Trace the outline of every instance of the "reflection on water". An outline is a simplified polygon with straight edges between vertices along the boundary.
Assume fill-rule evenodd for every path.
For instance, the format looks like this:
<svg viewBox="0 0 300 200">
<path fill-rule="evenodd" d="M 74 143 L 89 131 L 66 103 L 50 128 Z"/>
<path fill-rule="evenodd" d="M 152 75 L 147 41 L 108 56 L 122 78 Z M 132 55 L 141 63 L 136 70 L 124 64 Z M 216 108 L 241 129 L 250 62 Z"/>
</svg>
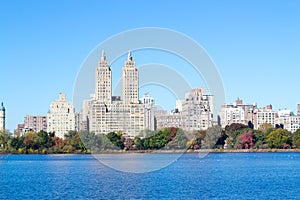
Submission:
<svg viewBox="0 0 300 200">
<path fill-rule="evenodd" d="M 107 166 L 119 171 L 125 172 L 136 173 L 144 173 L 159 170 L 166 167 L 179 159 L 182 154 L 148 154 L 128 153 L 124 153 L 122 154 L 93 154 L 94 157 L 102 163 Z"/>
</svg>

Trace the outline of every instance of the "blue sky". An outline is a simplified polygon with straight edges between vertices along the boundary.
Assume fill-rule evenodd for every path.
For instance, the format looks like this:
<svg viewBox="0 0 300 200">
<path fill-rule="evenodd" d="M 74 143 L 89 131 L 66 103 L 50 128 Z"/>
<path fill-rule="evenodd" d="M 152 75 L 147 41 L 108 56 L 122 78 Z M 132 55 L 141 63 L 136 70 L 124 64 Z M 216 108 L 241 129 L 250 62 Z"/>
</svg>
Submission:
<svg viewBox="0 0 300 200">
<path fill-rule="evenodd" d="M 7 109 L 7 128 L 13 131 L 17 124 L 23 122 L 25 114 L 44 115 L 48 112 L 50 102 L 58 98 L 58 93 L 65 92 L 72 101 L 73 88 L 76 77 L 82 63 L 92 50 L 100 43 L 111 36 L 130 29 L 145 27 L 161 27 L 176 30 L 192 38 L 206 50 L 216 65 L 221 75 L 225 89 L 227 103 L 231 103 L 238 97 L 242 98 L 247 103 L 257 102 L 261 107 L 271 103 L 275 109 L 295 109 L 300 100 L 299 86 L 300 62 L 299 54 L 300 50 L 300 16 L 299 12 L 300 2 L 295 0 L 281 1 L 275 0 L 223 1 L 205 0 L 183 1 L 162 1 L 158 0 L 144 1 L 133 0 L 127 1 L 82 1 L 60 0 L 47 1 L 29 0 L 25 1 L 3 0 L 0 6 L 0 64 L 1 70 L 0 101 L 3 101 Z M 133 55 L 137 65 L 147 62 L 151 62 L 151 53 L 139 54 Z M 169 98 L 156 100 L 160 104 L 168 109 L 175 107 L 175 102 L 171 103 Z M 192 87 L 200 87 L 204 84 L 196 79 L 192 81 Z M 176 62 L 166 55 L 163 60 L 170 65 Z M 179 66 L 174 65 L 177 71 L 181 71 Z M 145 91 L 151 92 L 151 88 L 144 88 Z M 158 55 L 153 61 L 160 60 Z M 115 76 L 120 72 L 113 71 Z M 116 76 L 114 82 L 120 78 Z"/>
</svg>

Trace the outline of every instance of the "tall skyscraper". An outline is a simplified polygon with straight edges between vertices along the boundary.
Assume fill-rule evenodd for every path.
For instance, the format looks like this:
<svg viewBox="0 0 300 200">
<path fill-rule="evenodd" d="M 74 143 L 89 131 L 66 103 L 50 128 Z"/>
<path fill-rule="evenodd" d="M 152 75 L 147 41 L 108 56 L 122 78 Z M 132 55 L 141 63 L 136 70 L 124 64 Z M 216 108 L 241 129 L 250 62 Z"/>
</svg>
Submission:
<svg viewBox="0 0 300 200">
<path fill-rule="evenodd" d="M 120 131 L 128 136 L 133 137 L 139 134 L 144 128 L 144 105 L 138 101 L 138 71 L 129 51 L 128 57 L 122 70 L 122 90 L 123 98 L 117 97 L 112 97 L 111 87 L 112 81 L 111 71 L 103 51 L 101 59 L 96 70 L 96 75 L 95 98 L 90 99 L 87 104 L 83 105 L 87 108 L 83 108 L 82 113 L 87 113 L 86 122 L 88 130 L 97 134 L 106 134 L 110 132 Z"/>
<path fill-rule="evenodd" d="M 70 131 L 75 130 L 75 111 L 72 102 L 67 102 L 66 100 L 66 96 L 64 93 L 60 93 L 59 98 L 58 100 L 52 102 L 50 106 L 50 110 L 47 115 L 47 132 L 55 132 L 56 137 L 64 138 L 65 133 L 66 134 Z"/>
<path fill-rule="evenodd" d="M 135 63 L 132 58 L 131 54 L 129 51 L 127 60 L 125 62 L 124 66 L 122 70 L 122 97 L 125 104 L 133 103 L 137 103 L 139 102 L 138 99 L 139 94 L 138 93 L 139 89 L 138 88 L 138 70 L 135 65 Z"/>
<path fill-rule="evenodd" d="M 98 65 L 97 69 L 96 67 L 95 80 L 96 81 L 95 94 L 96 100 L 101 103 L 108 104 L 110 104 L 112 99 L 112 72 L 110 67 L 108 64 L 104 51 L 102 51 L 102 53 L 101 60 L 99 60 Z"/>
<path fill-rule="evenodd" d="M 5 108 L 3 104 L 3 103 L 2 101 L 0 108 L 0 131 L 6 130 L 5 129 Z"/>
<path fill-rule="evenodd" d="M 300 116 L 300 104 L 298 104 L 297 107 L 297 115 Z"/>
</svg>

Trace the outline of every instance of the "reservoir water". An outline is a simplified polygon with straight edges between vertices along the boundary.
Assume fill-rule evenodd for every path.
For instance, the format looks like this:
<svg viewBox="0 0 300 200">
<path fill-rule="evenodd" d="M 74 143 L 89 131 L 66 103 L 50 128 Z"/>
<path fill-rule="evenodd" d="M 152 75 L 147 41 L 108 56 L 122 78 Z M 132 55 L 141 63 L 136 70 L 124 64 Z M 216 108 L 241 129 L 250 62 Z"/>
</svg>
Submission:
<svg viewBox="0 0 300 200">
<path fill-rule="evenodd" d="M 108 199 L 300 199 L 300 153 L 211 153 L 200 159 L 197 153 L 181 155 L 176 161 L 164 168 L 148 173 L 129 173 L 121 172 L 106 166 L 90 155 L 0 155 L 0 199 Z M 152 160 L 154 162 L 160 162 L 173 154 L 144 154 L 143 157 L 139 156 L 140 162 Z M 112 155 L 112 159 L 120 159 L 116 156 Z"/>
</svg>

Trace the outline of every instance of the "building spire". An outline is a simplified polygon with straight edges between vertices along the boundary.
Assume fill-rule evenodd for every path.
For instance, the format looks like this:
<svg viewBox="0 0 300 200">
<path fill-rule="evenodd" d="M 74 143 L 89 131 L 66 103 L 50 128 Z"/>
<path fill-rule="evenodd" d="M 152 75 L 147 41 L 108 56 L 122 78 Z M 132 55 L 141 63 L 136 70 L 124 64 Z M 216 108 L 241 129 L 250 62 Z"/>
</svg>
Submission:
<svg viewBox="0 0 300 200">
<path fill-rule="evenodd" d="M 132 58 L 130 50 L 128 53 L 128 61 L 132 61 Z"/>
<path fill-rule="evenodd" d="M 0 111 L 4 111 L 5 113 L 5 108 L 3 102 L 2 102 L 0 107 Z"/>
<path fill-rule="evenodd" d="M 106 59 L 105 53 L 103 49 L 102 52 L 101 61 L 105 61 Z"/>
</svg>

